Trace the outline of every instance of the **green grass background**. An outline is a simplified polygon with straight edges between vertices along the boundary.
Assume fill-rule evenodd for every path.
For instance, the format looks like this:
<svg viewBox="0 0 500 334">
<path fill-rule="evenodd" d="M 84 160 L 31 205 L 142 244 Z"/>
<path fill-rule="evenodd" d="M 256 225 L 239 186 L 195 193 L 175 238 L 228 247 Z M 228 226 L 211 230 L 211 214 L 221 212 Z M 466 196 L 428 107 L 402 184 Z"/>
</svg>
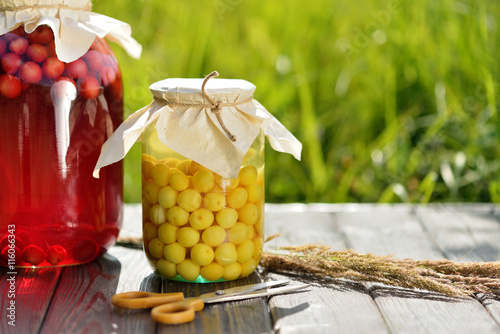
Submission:
<svg viewBox="0 0 500 334">
<path fill-rule="evenodd" d="M 415 203 L 464 201 L 469 202 L 500 202 L 499 166 L 500 148 L 498 93 L 500 86 L 498 59 L 500 2 L 467 0 L 374 1 L 292 0 L 281 1 L 245 0 L 168 1 L 162 0 L 94 0 L 94 11 L 130 23 L 134 37 L 144 46 L 141 60 L 132 59 L 121 49 L 113 44 L 123 72 L 127 115 L 149 103 L 152 97 L 148 89 L 150 83 L 170 77 L 202 77 L 216 69 L 222 77 L 246 79 L 257 86 L 255 97 L 289 129 L 304 145 L 302 162 L 295 161 L 292 156 L 266 149 L 266 202 L 408 202 Z M 125 160 L 125 198 L 127 202 L 140 202 L 140 146 L 136 144 Z"/>
</svg>

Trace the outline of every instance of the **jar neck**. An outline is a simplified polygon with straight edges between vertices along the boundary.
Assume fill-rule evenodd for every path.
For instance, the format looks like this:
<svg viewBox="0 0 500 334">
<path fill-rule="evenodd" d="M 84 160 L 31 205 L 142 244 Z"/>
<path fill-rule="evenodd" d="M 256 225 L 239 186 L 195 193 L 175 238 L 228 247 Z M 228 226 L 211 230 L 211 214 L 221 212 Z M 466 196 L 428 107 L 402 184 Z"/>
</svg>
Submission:
<svg viewBox="0 0 500 334">
<path fill-rule="evenodd" d="M 67 9 L 74 10 L 91 11 L 92 7 L 92 0 L 71 0 L 27 0 L 23 1 L 7 0 L 0 0 L 0 11 L 20 11 L 32 9 Z"/>
</svg>

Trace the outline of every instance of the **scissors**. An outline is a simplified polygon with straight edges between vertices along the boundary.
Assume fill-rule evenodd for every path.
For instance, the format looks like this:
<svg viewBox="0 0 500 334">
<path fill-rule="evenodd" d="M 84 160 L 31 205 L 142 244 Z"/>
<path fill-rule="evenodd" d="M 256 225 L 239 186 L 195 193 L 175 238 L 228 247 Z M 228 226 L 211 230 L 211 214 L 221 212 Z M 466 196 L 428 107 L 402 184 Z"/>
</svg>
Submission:
<svg viewBox="0 0 500 334">
<path fill-rule="evenodd" d="M 310 286 L 310 284 L 289 285 L 290 281 L 273 281 L 248 285 L 226 289 L 204 294 L 197 297 L 188 298 L 184 299 L 184 295 L 182 292 L 174 293 L 157 293 L 138 291 L 115 294 L 111 299 L 111 303 L 115 306 L 127 309 L 141 309 L 152 308 L 151 315 L 153 320 L 161 323 L 170 324 L 179 324 L 193 321 L 195 316 L 195 311 L 200 311 L 204 308 L 204 304 L 241 300 L 300 291 Z"/>
</svg>

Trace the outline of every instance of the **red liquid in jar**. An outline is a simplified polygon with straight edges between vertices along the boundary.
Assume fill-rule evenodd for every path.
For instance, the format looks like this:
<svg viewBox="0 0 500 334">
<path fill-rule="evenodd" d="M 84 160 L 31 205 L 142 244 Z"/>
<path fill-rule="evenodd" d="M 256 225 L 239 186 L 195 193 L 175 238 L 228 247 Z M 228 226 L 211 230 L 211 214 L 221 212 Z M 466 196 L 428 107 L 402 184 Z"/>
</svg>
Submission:
<svg viewBox="0 0 500 334">
<path fill-rule="evenodd" d="M 63 67 L 56 61 L 47 60 L 53 55 L 53 37 L 45 38 L 46 28 L 39 28 L 33 34 L 27 35 L 19 29 L 0 38 L 0 157 L 0 265 L 33 266 L 56 266 L 88 262 L 102 255 L 115 241 L 121 226 L 123 199 L 123 170 L 121 161 L 101 170 L 99 179 L 93 178 L 92 173 L 100 153 L 102 145 L 123 119 L 122 85 L 121 77 L 116 60 L 107 44 L 97 38 L 89 52 L 78 60 Z M 58 90 L 53 88 L 60 79 L 67 82 Z M 11 54 L 18 54 L 22 65 L 15 71 L 17 57 Z M 27 39 L 28 49 L 25 43 L 18 38 Z M 17 79 L 22 80 L 20 91 L 18 84 Z M 70 106 L 69 112 L 64 108 L 65 104 Z"/>
</svg>

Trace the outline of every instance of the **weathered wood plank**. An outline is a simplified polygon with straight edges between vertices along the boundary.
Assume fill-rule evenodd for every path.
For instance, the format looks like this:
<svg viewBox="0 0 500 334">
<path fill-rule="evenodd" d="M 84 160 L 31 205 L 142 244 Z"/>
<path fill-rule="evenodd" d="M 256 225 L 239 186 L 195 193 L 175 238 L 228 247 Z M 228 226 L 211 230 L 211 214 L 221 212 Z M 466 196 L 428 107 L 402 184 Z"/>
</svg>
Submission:
<svg viewBox="0 0 500 334">
<path fill-rule="evenodd" d="M 490 313 L 493 319 L 494 319 L 498 326 L 500 326 L 500 300 L 491 298 L 479 298 L 480 301 L 487 309 Z"/>
<path fill-rule="evenodd" d="M 120 273 L 120 263 L 116 258 L 106 255 L 95 262 L 77 266 L 65 267 L 61 275 L 40 333 L 73 333 L 77 332 L 100 333 L 109 333 L 114 331 L 112 317 L 112 307 L 109 301 L 116 289 Z"/>
<path fill-rule="evenodd" d="M 373 253 L 379 255 L 392 255 L 399 258 L 428 259 L 443 259 L 444 255 L 429 238 L 416 216 L 411 211 L 391 210 L 391 207 L 387 207 L 387 210 L 378 210 L 371 212 L 340 212 L 332 214 L 334 219 L 340 230 L 348 241 L 348 247 L 362 253 Z"/>
<path fill-rule="evenodd" d="M 269 209 L 265 214 L 265 230 L 267 236 L 278 233 L 282 235 L 278 238 L 265 244 L 266 249 L 272 249 L 281 246 L 297 246 L 309 243 L 320 243 L 331 246 L 335 249 L 342 249 L 346 247 L 345 243 L 332 220 L 331 214 L 324 212 L 282 212 Z"/>
<path fill-rule="evenodd" d="M 427 208 L 423 207 L 417 210 L 416 214 L 434 242 L 440 248 L 447 258 L 458 261 L 496 261 L 500 259 L 500 223 L 495 215 L 488 212 L 468 212 L 456 210 L 446 207 Z"/>
<path fill-rule="evenodd" d="M 435 207 L 419 207 L 416 212 L 426 230 L 428 231 L 430 236 L 446 255 L 447 258 L 457 261 L 500 261 L 500 223 L 497 211 L 487 210 L 477 210 L 466 211 L 461 207 L 451 207 L 437 206 Z M 478 300 L 482 303 L 500 327 L 500 301 L 486 296 L 482 296 Z"/>
<path fill-rule="evenodd" d="M 480 333 L 499 333 L 500 329 L 498 326 L 482 305 L 472 298 L 463 298 L 457 299 L 451 298 L 438 294 L 398 289 L 387 289 L 379 287 L 373 290 L 372 295 L 379 306 L 392 333 L 407 333 L 411 334 L 420 333 L 437 333 L 441 334 L 448 333 L 452 334 L 467 333 L 473 334 Z"/>
<path fill-rule="evenodd" d="M 392 332 L 397 333 L 476 333 L 480 332 L 489 333 L 498 332 L 500 329 L 486 310 L 480 303 L 473 299 L 451 300 L 443 296 L 422 292 L 387 288 L 377 284 L 371 286 L 371 294 L 377 304 Z M 436 244 L 426 229 L 413 211 L 405 213 L 382 212 L 364 213 L 338 213 L 334 214 L 341 229 L 345 234 L 354 249 L 363 252 L 370 252 L 380 255 L 393 254 L 398 257 L 406 257 L 418 259 L 437 259 L 442 258 L 446 255 Z M 470 241 L 463 240 L 466 244 Z"/>
<path fill-rule="evenodd" d="M 122 311 L 111 306 L 109 300 L 113 293 L 136 290 L 173 292 L 182 290 L 186 295 L 193 296 L 216 289 L 260 281 L 260 276 L 256 274 L 242 280 L 216 284 L 189 284 L 163 280 L 152 273 L 142 251 L 113 246 L 105 257 L 93 263 L 80 266 L 36 271 L 36 277 L 18 268 L 16 308 L 17 325 L 14 331 L 3 320 L 0 332 L 31 332 L 49 333 L 82 331 L 93 332 L 146 333 L 154 332 L 195 333 L 237 333 L 241 332 L 272 333 L 338 332 L 403 333 L 433 332 L 440 333 L 500 333 L 500 302 L 486 298 L 480 299 L 481 303 L 473 299 L 451 299 L 432 293 L 389 288 L 375 285 L 368 290 L 361 284 L 340 281 L 312 280 L 312 291 L 272 297 L 268 302 L 265 298 L 215 305 L 207 305 L 191 324 L 176 326 L 157 325 L 151 320 L 149 311 Z M 407 205 L 352 205 L 326 204 L 298 205 L 266 205 L 266 234 L 281 232 L 282 236 L 266 246 L 293 245 L 318 242 L 330 245 L 335 249 L 352 248 L 359 252 L 427 259 L 448 257 L 457 260 L 498 260 L 500 255 L 499 209 L 492 205 L 433 205 L 426 207 Z M 140 236 L 140 205 L 126 208 L 126 221 L 122 234 L 129 236 Z M 0 273 L 0 286 L 3 296 L 0 306 L 4 320 L 7 308 L 5 293 L 7 288 L 6 273 L 3 267 Z M 286 278 L 296 282 L 310 281 L 305 277 L 265 273 L 265 280 Z"/>
<path fill-rule="evenodd" d="M 388 333 L 387 328 L 374 302 L 363 285 L 354 283 L 329 280 L 321 280 L 291 275 L 284 276 L 272 273 L 266 273 L 265 280 L 289 279 L 294 283 L 305 282 L 313 284 L 310 291 L 293 294 L 275 296 L 270 299 L 269 304 L 273 317 L 274 331 L 281 333 L 350 333 L 355 332 Z M 293 245 L 297 246 L 309 243 L 320 243 L 331 246 L 335 249 L 342 249 L 347 246 L 332 219 L 332 215 L 328 212 L 303 211 L 294 209 L 282 211 L 280 207 L 270 207 L 266 213 L 265 222 L 266 234 L 282 233 L 280 237 L 266 245 L 266 250 L 273 251 L 273 247 Z"/>
<path fill-rule="evenodd" d="M 172 325 L 158 324 L 158 333 L 227 333 L 272 333 L 271 317 L 268 311 L 267 300 L 263 297 L 259 298 L 214 304 L 206 304 L 203 310 L 197 313 L 193 322 L 188 324 L 176 325 Z M 229 282 L 201 284 L 191 283 L 185 283 L 167 280 L 163 280 L 162 292 L 183 292 L 186 297 L 193 297 L 220 289 L 224 289 L 243 285 L 257 283 L 262 281 L 257 272 L 247 277 Z"/>
<path fill-rule="evenodd" d="M 270 273 L 266 275 L 266 280 L 290 279 L 293 283 L 311 283 L 311 288 L 307 291 L 280 296 L 275 296 L 271 298 L 269 303 L 274 323 L 274 330 L 278 333 L 326 333 L 390 333 L 376 305 L 364 286 L 357 283 L 337 280 L 309 278 L 305 276 L 283 275 Z"/>
<path fill-rule="evenodd" d="M 118 259 L 121 264 L 120 276 L 115 293 L 134 291 L 140 291 L 159 292 L 161 288 L 161 278 L 153 273 L 142 250 L 130 249 L 122 247 L 112 247 L 108 253 Z M 126 310 L 112 307 L 112 319 L 116 333 L 149 333 L 154 332 L 156 325 L 151 319 L 150 310 Z"/>
<path fill-rule="evenodd" d="M 61 272 L 61 268 L 37 269 L 39 270 L 16 268 L 13 272 L 18 273 L 14 275 L 9 274 L 7 268 L 0 268 L 0 290 L 1 292 L 0 305 L 1 310 L 0 333 L 37 333 L 42 325 L 44 317 L 47 311 Z M 10 320 L 7 316 L 11 312 L 8 309 L 11 300 L 15 300 L 15 327 L 8 324 Z M 15 291 L 10 291 L 10 282 L 6 279 L 10 279 L 14 282 Z M 9 298 L 9 292 L 14 292 L 14 298 Z M 16 280 L 12 280 L 13 276 Z"/>
</svg>

